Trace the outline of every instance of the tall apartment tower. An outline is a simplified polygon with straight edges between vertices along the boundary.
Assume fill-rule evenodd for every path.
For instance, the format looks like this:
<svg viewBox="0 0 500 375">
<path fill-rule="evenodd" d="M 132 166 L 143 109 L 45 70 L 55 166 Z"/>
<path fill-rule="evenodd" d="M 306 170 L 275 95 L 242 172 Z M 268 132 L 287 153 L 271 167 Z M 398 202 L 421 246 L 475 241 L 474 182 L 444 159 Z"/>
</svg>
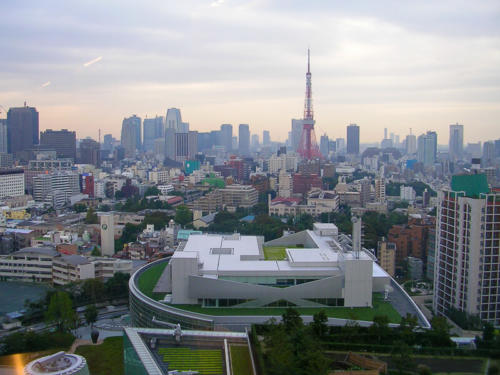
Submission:
<svg viewBox="0 0 500 375">
<path fill-rule="evenodd" d="M 296 152 L 298 151 L 302 134 L 304 120 L 300 119 L 292 119 L 291 130 L 291 136 L 290 140 L 291 146 L 293 151 Z"/>
<path fill-rule="evenodd" d="M 224 146 L 226 152 L 231 152 L 232 150 L 232 144 L 233 128 L 231 124 L 221 124 L 220 129 L 221 145 Z"/>
<path fill-rule="evenodd" d="M 141 151 L 141 119 L 135 115 L 124 119 L 122 123 L 121 138 L 121 144 L 125 151 L 125 157 L 130 158 L 134 157 L 137 151 Z"/>
<path fill-rule="evenodd" d="M 354 124 L 350 124 L 347 128 L 347 154 L 359 155 L 360 137 L 360 129 L 358 125 Z"/>
<path fill-rule="evenodd" d="M 8 148 L 8 152 L 14 154 L 31 148 L 39 143 L 39 114 L 34 107 L 28 107 L 25 102 L 25 107 L 10 108 L 7 114 L 7 128 Z"/>
<path fill-rule="evenodd" d="M 243 156 L 249 156 L 250 154 L 250 136 L 249 125 L 247 124 L 240 124 L 239 127 L 239 133 L 238 137 L 239 141 L 239 154 Z"/>
<path fill-rule="evenodd" d="M 453 124 L 449 126 L 449 154 L 450 160 L 456 161 L 462 159 L 463 155 L 463 135 L 464 129 L 463 125 L 458 124 Z"/>
<path fill-rule="evenodd" d="M 386 187 L 385 178 L 381 177 L 379 177 L 375 179 L 375 193 L 376 201 L 380 203 L 384 203 L 386 200 Z"/>
<path fill-rule="evenodd" d="M 113 256 L 115 252 L 114 231 L 114 216 L 111 212 L 111 214 L 104 214 L 100 216 L 101 232 L 101 254 L 105 256 Z"/>
<path fill-rule="evenodd" d="M 51 148 L 55 150 L 58 158 L 71 158 L 74 162 L 76 159 L 76 131 L 70 131 L 66 129 L 58 130 L 47 129 L 46 131 L 40 133 L 40 144 Z"/>
<path fill-rule="evenodd" d="M 500 256 L 499 252 L 500 224 L 500 193 L 489 190 L 486 175 L 482 174 L 452 176 L 451 189 L 439 191 L 437 212 L 434 266 L 434 286 L 433 311 L 439 315 L 446 315 L 450 308 L 460 310 L 496 325 L 500 324 L 500 279 L 499 268 Z"/>
<path fill-rule="evenodd" d="M 396 247 L 395 243 L 386 241 L 386 238 L 382 237 L 381 241 L 378 242 L 377 253 L 377 257 L 380 265 L 391 277 L 395 277 L 395 271 Z"/>
<path fill-rule="evenodd" d="M 90 138 L 87 138 L 80 141 L 79 150 L 79 155 L 78 159 L 79 163 L 84 164 L 89 164 L 97 166 L 101 165 L 100 164 L 100 144 L 96 141 Z"/>
<path fill-rule="evenodd" d="M 432 166 L 436 162 L 437 152 L 437 133 L 433 131 L 429 131 L 425 134 L 423 134 L 418 137 L 418 144 L 417 155 L 418 161 L 422 163 L 426 166 Z"/>
</svg>

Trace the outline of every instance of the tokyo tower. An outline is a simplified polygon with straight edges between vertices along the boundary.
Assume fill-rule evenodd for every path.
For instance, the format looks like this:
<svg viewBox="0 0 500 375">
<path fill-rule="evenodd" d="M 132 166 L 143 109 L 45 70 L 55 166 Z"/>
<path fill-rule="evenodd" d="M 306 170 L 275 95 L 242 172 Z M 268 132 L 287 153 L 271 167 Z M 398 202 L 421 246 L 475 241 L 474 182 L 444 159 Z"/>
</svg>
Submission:
<svg viewBox="0 0 500 375">
<path fill-rule="evenodd" d="M 306 75 L 306 89 L 304 109 L 303 128 L 298 150 L 299 155 L 305 160 L 309 160 L 322 157 L 317 144 L 314 129 L 314 124 L 315 124 L 312 106 L 312 87 L 311 83 L 310 60 L 310 51 L 308 48 L 308 67 Z"/>
</svg>

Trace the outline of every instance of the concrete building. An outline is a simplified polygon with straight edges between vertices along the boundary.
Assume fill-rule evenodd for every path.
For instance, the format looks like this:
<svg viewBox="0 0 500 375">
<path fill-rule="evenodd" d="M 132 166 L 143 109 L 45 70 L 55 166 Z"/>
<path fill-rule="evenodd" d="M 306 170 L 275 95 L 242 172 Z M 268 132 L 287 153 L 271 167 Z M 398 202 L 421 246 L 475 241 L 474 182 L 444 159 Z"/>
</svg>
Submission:
<svg viewBox="0 0 500 375">
<path fill-rule="evenodd" d="M 416 193 L 412 186 L 407 186 L 401 185 L 400 188 L 400 200 L 409 202 L 410 203 L 414 202 L 416 198 Z"/>
<path fill-rule="evenodd" d="M 80 193 L 79 175 L 70 171 L 57 171 L 47 174 L 40 174 L 34 177 L 33 178 L 33 197 L 35 201 L 49 204 L 56 208 L 60 208 L 68 202 L 70 197 Z"/>
<path fill-rule="evenodd" d="M 17 169 L 0 169 L 0 199 L 8 197 L 14 197 L 21 196 L 25 194 L 25 180 L 24 173 L 23 169 L 15 168 Z"/>
<path fill-rule="evenodd" d="M 24 151 L 31 148 L 39 143 L 39 115 L 36 109 L 37 108 L 26 106 L 26 102 L 24 107 L 10 108 L 7 114 L 7 122 L 8 152 L 14 154 Z"/>
<path fill-rule="evenodd" d="M 433 310 L 440 315 L 446 315 L 451 307 L 479 317 L 482 321 L 486 321 L 496 325 L 500 325 L 500 297 L 499 256 L 498 252 L 500 233 L 500 194 L 489 189 L 485 175 L 484 174 L 452 176 L 451 188 L 440 191 L 438 195 L 439 202 L 437 212 Z"/>
<path fill-rule="evenodd" d="M 227 185 L 224 189 L 220 189 L 222 196 L 222 200 L 224 205 L 234 208 L 241 207 L 247 208 L 252 207 L 258 203 L 258 192 L 255 188 L 250 185 Z"/>
<path fill-rule="evenodd" d="M 40 133 L 40 145 L 46 146 L 50 148 L 55 150 L 58 158 L 69 158 L 75 161 L 76 159 L 76 131 L 68 131 L 67 129 L 57 130 L 48 129 Z"/>
<path fill-rule="evenodd" d="M 238 142 L 239 140 L 239 154 L 243 156 L 249 156 L 250 154 L 250 136 L 249 125 L 247 124 L 240 124 L 239 127 Z"/>
<path fill-rule="evenodd" d="M 347 128 L 347 154 L 359 155 L 360 135 L 360 129 L 358 125 L 354 124 L 350 124 Z"/>
<path fill-rule="evenodd" d="M 100 144 L 96 141 L 90 138 L 87 138 L 80 141 L 78 153 L 78 162 L 81 164 L 89 164 L 98 167 L 100 166 Z"/>
<path fill-rule="evenodd" d="M 7 154 L 8 152 L 8 135 L 7 120 L 5 119 L 0 119 L 0 154 Z"/>
<path fill-rule="evenodd" d="M 395 277 L 396 261 L 396 244 L 391 242 L 386 241 L 383 237 L 382 240 L 378 242 L 377 255 L 378 261 L 380 265 L 391 277 Z"/>
<path fill-rule="evenodd" d="M 292 175 L 288 173 L 287 174 L 283 168 L 280 172 L 278 182 L 278 195 L 279 197 L 288 198 L 292 196 L 293 192 L 293 182 Z"/>
<path fill-rule="evenodd" d="M 463 156 L 463 140 L 464 126 L 458 124 L 453 124 L 449 126 L 449 156 L 452 161 L 462 160 Z"/>
<path fill-rule="evenodd" d="M 175 131 L 173 132 L 178 132 L 182 126 L 182 121 L 180 109 L 174 108 L 169 108 L 167 111 L 166 116 L 165 127 L 169 129 L 173 129 Z"/>
<path fill-rule="evenodd" d="M 386 200 L 386 183 L 384 178 L 380 176 L 380 178 L 375 179 L 375 197 L 376 201 L 380 203 L 384 203 Z"/>
<path fill-rule="evenodd" d="M 11 254 L 3 256 L 0 256 L 0 278 L 6 280 L 33 282 L 45 282 L 50 283 L 52 280 L 52 263 L 54 258 L 59 256 L 59 253 L 52 248 L 48 247 L 29 247 L 17 251 Z"/>
<path fill-rule="evenodd" d="M 100 216 L 101 236 L 101 251 L 102 255 L 111 256 L 115 254 L 114 229 L 114 214 L 104 214 Z"/>
<path fill-rule="evenodd" d="M 297 156 L 294 154 L 282 154 L 278 155 L 274 154 L 269 158 L 269 173 L 274 174 L 278 173 L 282 170 L 295 172 L 297 170 L 298 160 Z"/>
</svg>

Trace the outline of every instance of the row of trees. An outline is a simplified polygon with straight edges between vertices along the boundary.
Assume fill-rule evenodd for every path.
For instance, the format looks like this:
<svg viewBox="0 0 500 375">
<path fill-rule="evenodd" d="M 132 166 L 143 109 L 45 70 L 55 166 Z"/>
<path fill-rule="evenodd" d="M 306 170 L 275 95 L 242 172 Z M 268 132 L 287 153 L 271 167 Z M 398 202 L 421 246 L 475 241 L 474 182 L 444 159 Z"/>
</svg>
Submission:
<svg viewBox="0 0 500 375">
<path fill-rule="evenodd" d="M 416 369 L 411 357 L 412 349 L 415 345 L 430 345 L 436 347 L 452 347 L 453 345 L 449 337 L 449 328 L 444 319 L 440 318 L 433 319 L 432 329 L 424 332 L 417 332 L 417 319 L 411 316 L 404 317 L 399 328 L 389 328 L 387 316 L 376 316 L 373 323 L 370 327 L 361 327 L 353 322 L 343 327 L 327 327 L 328 318 L 323 310 L 313 315 L 313 322 L 307 325 L 304 324 L 299 313 L 290 307 L 282 316 L 282 320 L 279 324 L 272 320 L 268 324 L 254 327 L 251 336 L 265 373 L 269 375 L 288 374 L 326 374 L 330 372 L 331 362 L 324 353 L 331 343 L 338 342 L 344 342 L 350 345 L 361 343 L 365 346 L 364 350 L 370 350 L 370 345 L 390 345 L 391 361 L 400 372 Z M 256 335 L 263 337 L 263 348 Z"/>
</svg>

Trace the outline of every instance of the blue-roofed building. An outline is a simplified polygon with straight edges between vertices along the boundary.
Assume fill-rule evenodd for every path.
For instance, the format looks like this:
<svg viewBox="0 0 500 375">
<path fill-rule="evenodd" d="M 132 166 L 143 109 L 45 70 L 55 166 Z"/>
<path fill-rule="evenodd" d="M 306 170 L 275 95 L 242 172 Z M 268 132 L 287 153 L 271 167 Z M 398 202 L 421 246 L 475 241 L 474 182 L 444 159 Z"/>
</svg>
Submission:
<svg viewBox="0 0 500 375">
<path fill-rule="evenodd" d="M 244 222 L 252 223 L 255 219 L 255 215 L 248 215 L 239 220 L 241 221 Z"/>
<path fill-rule="evenodd" d="M 201 231 L 186 229 L 182 229 L 178 231 L 177 236 L 177 240 L 180 241 L 187 241 L 190 235 L 193 234 L 202 234 L 202 232 Z"/>
</svg>

